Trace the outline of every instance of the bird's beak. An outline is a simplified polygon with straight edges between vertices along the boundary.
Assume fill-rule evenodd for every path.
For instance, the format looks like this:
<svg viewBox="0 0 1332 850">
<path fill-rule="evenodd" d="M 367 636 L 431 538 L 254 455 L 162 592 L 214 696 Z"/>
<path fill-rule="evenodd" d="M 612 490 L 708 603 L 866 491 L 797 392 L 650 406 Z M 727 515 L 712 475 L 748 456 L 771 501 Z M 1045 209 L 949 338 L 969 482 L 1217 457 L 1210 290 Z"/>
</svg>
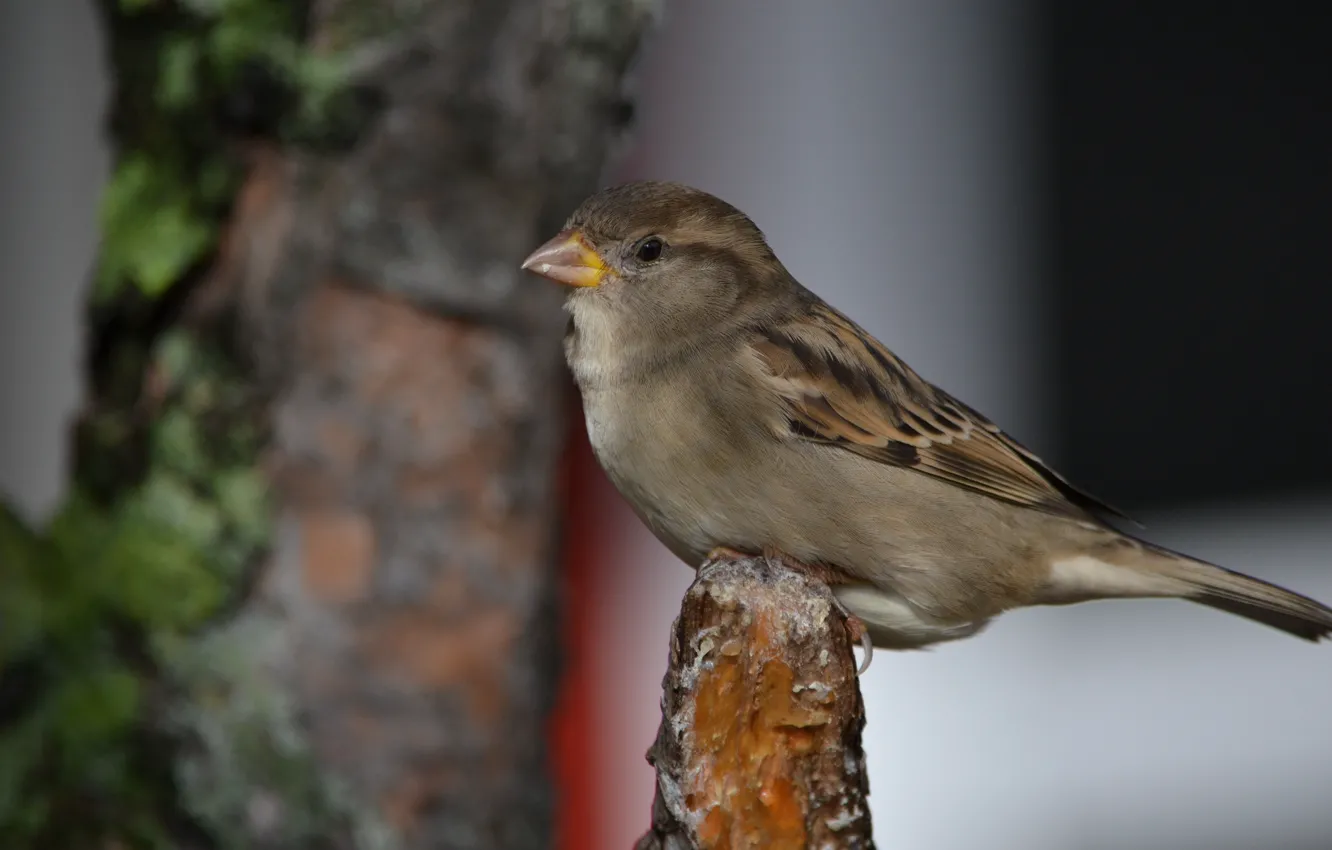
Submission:
<svg viewBox="0 0 1332 850">
<path fill-rule="evenodd" d="M 601 257 L 588 243 L 583 235 L 577 231 L 562 231 L 527 257 L 520 267 L 554 281 L 576 287 L 595 287 L 601 285 L 606 278 L 615 275 Z"/>
</svg>

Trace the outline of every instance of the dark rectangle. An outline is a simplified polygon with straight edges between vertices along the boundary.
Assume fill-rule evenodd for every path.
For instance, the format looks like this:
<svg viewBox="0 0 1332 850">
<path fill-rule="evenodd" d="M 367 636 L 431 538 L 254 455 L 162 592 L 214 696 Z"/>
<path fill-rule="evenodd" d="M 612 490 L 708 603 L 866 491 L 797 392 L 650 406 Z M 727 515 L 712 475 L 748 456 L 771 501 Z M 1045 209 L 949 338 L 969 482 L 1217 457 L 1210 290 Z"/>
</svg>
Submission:
<svg viewBox="0 0 1332 850">
<path fill-rule="evenodd" d="M 1071 479 L 1114 503 L 1141 507 L 1332 486 L 1332 35 L 1332 15 L 1315 3 L 1079 2 L 1048 0 L 1040 5 L 1047 163 L 1048 291 L 1058 323 L 1050 356 L 1057 362 L 1059 464 Z"/>
</svg>

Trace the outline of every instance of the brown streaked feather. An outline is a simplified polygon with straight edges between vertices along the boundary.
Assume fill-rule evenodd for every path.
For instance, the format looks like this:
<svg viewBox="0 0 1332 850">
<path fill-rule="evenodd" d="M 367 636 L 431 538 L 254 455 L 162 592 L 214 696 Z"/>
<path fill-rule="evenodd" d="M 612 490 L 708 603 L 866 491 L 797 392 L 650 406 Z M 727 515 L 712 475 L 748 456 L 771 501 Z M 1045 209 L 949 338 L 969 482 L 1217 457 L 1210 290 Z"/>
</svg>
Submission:
<svg viewBox="0 0 1332 850">
<path fill-rule="evenodd" d="M 1123 513 L 1073 486 L 978 412 L 923 379 L 855 323 L 826 304 L 814 300 L 802 317 L 760 329 L 752 346 L 769 368 L 769 381 L 786 402 L 791 437 L 836 446 L 878 462 L 907 467 L 977 493 L 1057 515 L 1080 519 L 1106 514 L 1128 519 Z"/>
</svg>

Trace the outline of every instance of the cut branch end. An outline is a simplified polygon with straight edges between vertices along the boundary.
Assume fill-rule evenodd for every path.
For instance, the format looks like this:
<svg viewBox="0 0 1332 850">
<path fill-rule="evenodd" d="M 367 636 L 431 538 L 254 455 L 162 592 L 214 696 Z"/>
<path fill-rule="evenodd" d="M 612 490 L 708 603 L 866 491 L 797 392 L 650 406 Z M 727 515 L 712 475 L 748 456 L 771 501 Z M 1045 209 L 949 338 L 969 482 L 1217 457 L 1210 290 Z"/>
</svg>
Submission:
<svg viewBox="0 0 1332 850">
<path fill-rule="evenodd" d="M 861 737 L 865 721 L 849 630 L 829 588 L 817 578 L 762 558 L 714 560 L 704 565 L 685 597 L 673 629 L 668 670 L 663 683 L 662 722 L 648 758 L 658 772 L 652 827 L 638 842 L 637 849 L 768 848 L 775 850 L 872 848 L 867 779 Z"/>
</svg>

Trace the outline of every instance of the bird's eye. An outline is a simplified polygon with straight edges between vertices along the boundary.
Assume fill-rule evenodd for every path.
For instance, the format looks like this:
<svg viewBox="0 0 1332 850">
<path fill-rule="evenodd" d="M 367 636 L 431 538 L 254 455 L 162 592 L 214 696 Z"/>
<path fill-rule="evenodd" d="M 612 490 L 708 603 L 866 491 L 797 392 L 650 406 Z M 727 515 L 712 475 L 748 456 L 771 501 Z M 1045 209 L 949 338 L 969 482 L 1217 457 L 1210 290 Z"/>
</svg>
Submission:
<svg viewBox="0 0 1332 850">
<path fill-rule="evenodd" d="M 636 259 L 642 262 L 653 262 L 660 258 L 665 246 L 663 240 L 655 236 L 647 238 L 640 242 L 635 251 L 635 255 Z"/>
</svg>

